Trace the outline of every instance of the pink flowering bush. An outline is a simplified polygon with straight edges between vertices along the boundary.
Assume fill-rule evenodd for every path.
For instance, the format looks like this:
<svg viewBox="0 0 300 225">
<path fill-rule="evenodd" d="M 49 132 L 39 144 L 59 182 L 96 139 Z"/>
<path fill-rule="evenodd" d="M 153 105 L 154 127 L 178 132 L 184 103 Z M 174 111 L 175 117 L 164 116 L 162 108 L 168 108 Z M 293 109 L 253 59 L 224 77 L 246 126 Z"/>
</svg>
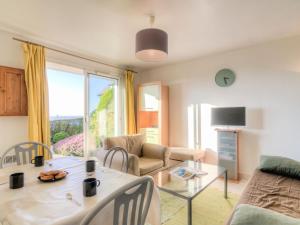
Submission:
<svg viewBox="0 0 300 225">
<path fill-rule="evenodd" d="M 57 154 L 69 156 L 78 156 L 82 157 L 84 153 L 83 152 L 83 146 L 84 140 L 83 133 L 80 133 L 66 138 L 62 140 L 61 140 L 53 145 L 54 151 Z"/>
</svg>

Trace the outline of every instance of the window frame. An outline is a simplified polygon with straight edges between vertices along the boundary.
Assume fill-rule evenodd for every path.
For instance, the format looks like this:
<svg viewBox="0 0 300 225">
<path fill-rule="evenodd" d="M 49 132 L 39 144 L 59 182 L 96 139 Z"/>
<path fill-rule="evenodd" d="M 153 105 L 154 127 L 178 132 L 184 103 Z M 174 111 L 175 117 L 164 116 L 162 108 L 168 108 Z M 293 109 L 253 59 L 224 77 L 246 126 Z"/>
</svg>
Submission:
<svg viewBox="0 0 300 225">
<path fill-rule="evenodd" d="M 70 65 L 64 62 L 58 63 L 51 60 L 46 60 L 46 70 L 50 69 L 59 70 L 84 76 L 84 106 L 83 127 L 84 141 L 83 145 L 84 147 L 83 154 L 84 154 L 83 158 L 89 158 L 88 139 L 89 113 L 89 104 L 90 98 L 89 93 L 90 89 L 89 84 L 89 79 L 90 75 L 102 77 L 115 80 L 116 82 L 115 89 L 117 93 L 115 101 L 116 116 L 115 120 L 116 128 L 116 135 L 122 135 L 124 126 L 122 122 L 124 117 L 122 111 L 123 101 L 124 101 L 122 93 L 123 89 L 121 76 L 116 73 L 109 73 L 99 72 L 95 70 L 91 69 L 87 69 L 83 66 L 77 65 L 79 66 Z M 50 120 L 50 114 L 49 116 L 49 122 Z M 48 75 L 47 78 L 48 80 Z"/>
</svg>

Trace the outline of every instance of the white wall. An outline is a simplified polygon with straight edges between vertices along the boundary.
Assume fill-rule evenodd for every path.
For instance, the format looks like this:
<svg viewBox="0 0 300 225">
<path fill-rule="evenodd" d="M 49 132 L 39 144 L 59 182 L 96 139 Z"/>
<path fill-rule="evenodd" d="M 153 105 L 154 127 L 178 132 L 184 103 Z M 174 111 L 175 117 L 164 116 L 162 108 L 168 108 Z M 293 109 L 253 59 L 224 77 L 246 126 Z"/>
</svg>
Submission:
<svg viewBox="0 0 300 225">
<path fill-rule="evenodd" d="M 13 145 L 19 142 L 26 141 L 27 139 L 27 116 L 16 116 L 6 117 L 0 116 L 0 154 L 8 148 Z M 23 59 L 23 54 L 20 43 L 12 40 L 12 35 L 8 33 L 0 31 L 0 65 L 5 66 L 17 68 L 24 68 Z"/>
<path fill-rule="evenodd" d="M 136 83 L 161 80 L 170 87 L 169 133 L 171 146 L 188 146 L 187 117 L 187 108 L 194 103 L 200 105 L 204 103 L 220 106 L 247 106 L 247 127 L 241 132 L 240 155 L 240 172 L 250 174 L 258 164 L 259 154 L 281 155 L 300 160 L 300 134 L 299 130 L 300 124 L 300 36 L 271 42 L 246 48 L 210 56 L 187 62 L 175 64 L 140 73 Z M 231 87 L 223 88 L 217 86 L 214 81 L 215 72 L 223 68 L 230 68 L 235 71 L 237 77 L 235 82 Z"/>
</svg>

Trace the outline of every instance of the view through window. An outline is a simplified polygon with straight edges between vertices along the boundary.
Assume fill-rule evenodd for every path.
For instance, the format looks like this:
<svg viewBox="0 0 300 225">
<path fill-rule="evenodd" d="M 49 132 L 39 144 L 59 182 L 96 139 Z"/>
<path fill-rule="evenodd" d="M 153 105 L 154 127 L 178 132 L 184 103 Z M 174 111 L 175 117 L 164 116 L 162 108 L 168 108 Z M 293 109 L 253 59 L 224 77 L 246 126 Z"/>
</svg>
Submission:
<svg viewBox="0 0 300 225">
<path fill-rule="evenodd" d="M 88 110 L 89 108 L 89 113 L 88 140 L 88 147 L 90 151 L 92 151 L 102 146 L 102 142 L 105 136 L 116 136 L 118 128 L 117 115 L 117 80 L 109 78 L 102 77 L 97 75 L 89 74 L 89 103 Z"/>
<path fill-rule="evenodd" d="M 103 139 L 107 136 L 115 136 L 118 130 L 117 113 L 117 80 L 92 74 L 85 75 L 83 71 L 79 70 L 68 71 L 58 69 L 48 68 L 47 73 L 49 93 L 49 105 L 51 132 L 51 143 L 55 154 L 62 155 L 83 157 L 85 152 L 93 153 L 93 151 L 102 146 Z M 87 115 L 86 120 L 84 115 Z"/>
<path fill-rule="evenodd" d="M 61 71 L 61 70 L 48 69 L 47 71 L 49 94 L 49 104 L 51 135 L 51 143 L 55 154 L 64 155 L 83 156 L 84 152 L 84 78 L 83 74 L 77 74 L 79 73 Z"/>
</svg>

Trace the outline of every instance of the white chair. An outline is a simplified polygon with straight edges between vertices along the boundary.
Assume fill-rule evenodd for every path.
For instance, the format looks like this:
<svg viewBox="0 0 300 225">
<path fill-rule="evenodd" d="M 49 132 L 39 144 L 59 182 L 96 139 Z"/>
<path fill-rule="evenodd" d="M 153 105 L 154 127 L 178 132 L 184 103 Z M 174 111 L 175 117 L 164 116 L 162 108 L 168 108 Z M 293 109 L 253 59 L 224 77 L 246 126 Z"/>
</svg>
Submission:
<svg viewBox="0 0 300 225">
<path fill-rule="evenodd" d="M 0 163 L 0 168 L 3 168 L 5 164 L 11 164 L 15 162 L 18 165 L 26 164 L 30 163 L 33 156 L 37 156 L 39 147 L 43 149 L 43 155 L 49 154 L 49 157 L 52 158 L 53 154 L 49 147 L 47 145 L 37 142 L 22 142 L 11 147 L 5 151 L 1 158 Z M 7 161 L 6 156 L 10 156 L 15 160 Z"/>
<path fill-rule="evenodd" d="M 121 153 L 122 157 L 122 163 L 120 169 L 122 171 L 127 173 L 128 171 L 128 152 L 124 149 L 120 147 L 111 147 L 113 148 L 109 149 L 105 155 L 103 162 L 103 165 L 105 168 L 107 160 L 109 160 L 109 164 L 108 167 L 110 168 L 112 167 L 113 159 L 116 154 Z"/>
<path fill-rule="evenodd" d="M 113 225 L 144 225 L 151 201 L 152 196 L 153 192 L 153 188 L 154 184 L 152 178 L 148 176 L 144 176 L 135 180 L 114 192 L 105 198 L 93 209 L 87 214 L 80 224 L 81 225 L 89 225 L 90 223 L 102 209 L 110 203 L 114 201 L 113 208 Z M 105 221 L 98 221 L 97 224 L 101 225 L 106 224 Z"/>
</svg>

